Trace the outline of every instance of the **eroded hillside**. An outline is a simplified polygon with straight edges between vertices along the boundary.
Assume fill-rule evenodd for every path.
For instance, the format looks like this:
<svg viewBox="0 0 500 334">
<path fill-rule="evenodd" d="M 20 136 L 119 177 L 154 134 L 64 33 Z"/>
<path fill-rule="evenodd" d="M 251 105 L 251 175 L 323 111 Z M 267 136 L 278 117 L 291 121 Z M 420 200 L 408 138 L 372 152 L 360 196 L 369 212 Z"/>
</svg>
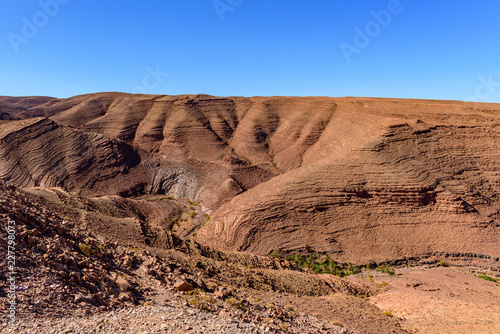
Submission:
<svg viewBox="0 0 500 334">
<path fill-rule="evenodd" d="M 202 209 L 214 215 L 198 233 L 197 241 L 217 248 L 267 254 L 277 248 L 291 253 L 316 251 L 331 254 L 343 261 L 387 261 L 436 253 L 470 257 L 473 253 L 491 260 L 493 265 L 500 254 L 499 215 L 500 211 L 498 190 L 500 179 L 499 147 L 500 107 L 494 104 L 476 104 L 448 101 L 361 98 L 287 97 L 218 98 L 205 95 L 162 96 L 101 93 L 79 96 L 62 100 L 2 98 L 1 102 L 9 106 L 4 118 L 49 117 L 53 124 L 63 124 L 63 133 L 74 133 L 71 127 L 81 130 L 79 136 L 97 133 L 120 140 L 134 149 L 122 159 L 114 159 L 110 170 L 118 170 L 120 189 L 110 186 L 108 194 L 137 195 L 143 192 L 164 194 L 201 202 Z M 61 150 L 45 145 L 33 152 L 23 150 L 26 160 L 19 159 L 15 173 L 4 172 L 3 180 L 25 187 L 36 173 L 29 168 L 31 161 L 41 161 Z M 55 169 L 66 170 L 71 163 L 62 159 L 56 168 L 36 169 L 38 180 L 46 180 Z M 93 182 L 79 182 L 87 194 L 101 194 L 107 189 L 93 186 Z M 140 156 L 140 163 L 124 175 L 135 152 Z M 11 148 L 4 151 L 3 157 L 7 162 L 17 159 Z M 15 121 L 3 121 L 1 129 L 7 129 Z M 95 168 L 89 163 L 85 168 L 91 176 Z M 5 140 L 3 145 L 15 147 L 14 140 Z M 62 185 L 71 190 L 70 179 Z M 68 142 L 69 151 L 78 144 Z"/>
</svg>

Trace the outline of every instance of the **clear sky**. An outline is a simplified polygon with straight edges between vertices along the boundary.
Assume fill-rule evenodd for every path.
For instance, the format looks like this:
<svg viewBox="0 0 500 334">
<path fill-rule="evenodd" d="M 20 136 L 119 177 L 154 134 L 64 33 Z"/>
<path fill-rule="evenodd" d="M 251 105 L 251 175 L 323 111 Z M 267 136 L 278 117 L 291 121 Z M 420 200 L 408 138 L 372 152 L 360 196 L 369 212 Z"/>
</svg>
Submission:
<svg viewBox="0 0 500 334">
<path fill-rule="evenodd" d="M 486 102 L 500 102 L 500 1 L 404 0 L 363 1 L 347 0 L 149 0 L 143 1 L 50 0 L 3 0 L 0 15 L 0 95 L 26 96 L 39 95 L 63 97 L 103 91 L 144 92 L 155 94 L 193 94 L 202 93 L 220 96 L 270 96 L 274 95 L 299 96 L 360 96 L 471 100 Z"/>
</svg>

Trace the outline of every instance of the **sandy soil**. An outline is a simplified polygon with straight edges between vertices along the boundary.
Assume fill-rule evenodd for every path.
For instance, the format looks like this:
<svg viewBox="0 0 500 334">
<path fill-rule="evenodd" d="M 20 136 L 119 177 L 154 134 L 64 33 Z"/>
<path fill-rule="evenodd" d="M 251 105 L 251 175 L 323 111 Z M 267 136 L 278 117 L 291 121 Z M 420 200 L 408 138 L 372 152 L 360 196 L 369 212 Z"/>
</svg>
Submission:
<svg viewBox="0 0 500 334">
<path fill-rule="evenodd" d="M 419 333 L 454 333 L 500 333 L 500 284 L 479 278 L 470 273 L 463 272 L 450 268 L 416 269 L 409 268 L 397 270 L 398 276 L 390 276 L 386 274 L 374 274 L 374 280 L 378 282 L 385 281 L 390 288 L 371 298 L 370 301 L 381 309 L 390 311 L 396 317 L 404 318 L 403 327 L 407 329 L 413 329 Z"/>
</svg>

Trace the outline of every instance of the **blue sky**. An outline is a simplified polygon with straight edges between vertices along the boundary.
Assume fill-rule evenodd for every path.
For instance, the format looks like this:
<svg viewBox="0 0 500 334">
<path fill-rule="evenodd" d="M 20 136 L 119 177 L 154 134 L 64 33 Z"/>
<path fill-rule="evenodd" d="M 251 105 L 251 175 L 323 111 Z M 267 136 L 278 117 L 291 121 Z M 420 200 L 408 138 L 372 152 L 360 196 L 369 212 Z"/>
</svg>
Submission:
<svg viewBox="0 0 500 334">
<path fill-rule="evenodd" d="M 145 92 L 153 94 L 193 94 L 202 93 L 220 96 L 270 96 L 274 95 L 299 96 L 360 96 L 471 100 L 486 102 L 500 102 L 500 4 L 499 0 L 471 1 L 390 0 L 378 1 L 328 0 L 205 0 L 119 1 L 107 2 L 91 0 L 3 0 L 3 9 L 0 13 L 0 94 L 17 96 L 44 95 L 62 97 L 104 91 Z"/>
</svg>

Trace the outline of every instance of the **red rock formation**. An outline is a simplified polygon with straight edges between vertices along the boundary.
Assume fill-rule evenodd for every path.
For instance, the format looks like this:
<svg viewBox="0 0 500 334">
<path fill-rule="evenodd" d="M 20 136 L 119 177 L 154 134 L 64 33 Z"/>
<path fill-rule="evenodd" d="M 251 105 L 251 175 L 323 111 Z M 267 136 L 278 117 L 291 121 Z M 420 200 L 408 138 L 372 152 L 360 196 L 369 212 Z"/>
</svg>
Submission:
<svg viewBox="0 0 500 334">
<path fill-rule="evenodd" d="M 205 95 L 187 96 L 162 96 L 101 93 L 54 101 L 23 110 L 16 117 L 46 116 L 59 123 L 86 131 L 120 139 L 135 147 L 142 156 L 146 182 L 155 191 L 202 201 L 203 206 L 219 210 L 197 235 L 198 241 L 223 249 L 248 251 L 265 254 L 276 248 L 295 252 L 309 250 L 328 252 L 344 260 L 368 261 L 393 259 L 432 252 L 472 252 L 496 256 L 500 255 L 499 220 L 499 124 L 500 106 L 493 104 L 476 104 L 448 101 L 360 98 L 282 97 L 218 98 Z"/>
</svg>

